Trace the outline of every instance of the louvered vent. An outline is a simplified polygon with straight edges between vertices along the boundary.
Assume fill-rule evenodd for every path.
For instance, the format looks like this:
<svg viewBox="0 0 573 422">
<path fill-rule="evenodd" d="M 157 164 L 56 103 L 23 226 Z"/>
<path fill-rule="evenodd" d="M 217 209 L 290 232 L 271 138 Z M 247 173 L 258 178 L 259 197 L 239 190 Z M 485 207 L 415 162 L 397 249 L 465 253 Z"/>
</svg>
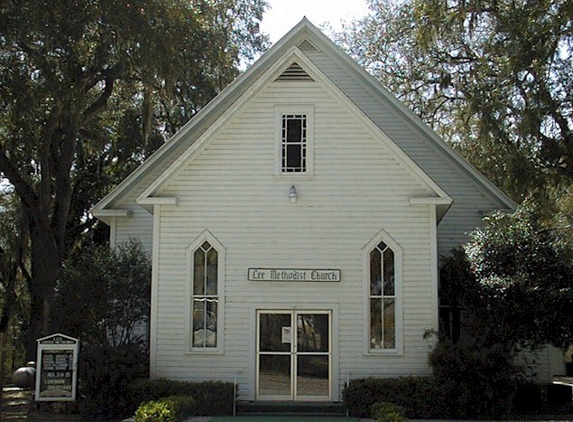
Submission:
<svg viewBox="0 0 573 422">
<path fill-rule="evenodd" d="M 314 81 L 311 76 L 307 74 L 305 70 L 298 64 L 298 63 L 294 62 L 275 80 L 280 81 Z"/>
</svg>

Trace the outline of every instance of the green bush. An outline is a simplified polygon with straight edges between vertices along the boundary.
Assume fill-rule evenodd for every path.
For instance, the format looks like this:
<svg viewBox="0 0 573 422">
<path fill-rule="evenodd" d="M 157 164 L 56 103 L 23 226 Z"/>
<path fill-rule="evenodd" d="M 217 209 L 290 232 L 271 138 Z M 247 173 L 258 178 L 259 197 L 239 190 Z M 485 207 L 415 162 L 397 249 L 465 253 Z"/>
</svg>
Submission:
<svg viewBox="0 0 573 422">
<path fill-rule="evenodd" d="M 135 422 L 177 422 L 175 410 L 167 403 L 162 401 L 149 401 L 141 404 L 135 413 Z"/>
<path fill-rule="evenodd" d="M 153 401 L 148 401 L 141 404 L 135 412 L 135 422 L 178 422 L 183 421 L 195 414 L 196 406 L 196 402 L 192 397 L 182 396 L 173 396 Z"/>
<path fill-rule="evenodd" d="M 194 398 L 189 396 L 172 396 L 159 400 L 166 403 L 175 410 L 177 416 L 177 420 L 182 421 L 190 417 L 195 415 L 197 407 L 196 402 Z"/>
<path fill-rule="evenodd" d="M 138 380 L 131 384 L 128 389 L 128 397 L 132 409 L 135 409 L 140 403 L 152 400 L 173 396 L 189 396 L 194 398 L 196 403 L 196 414 L 201 415 L 217 416 L 222 415 L 232 415 L 235 391 L 233 383 L 229 382 L 215 381 L 193 382 L 187 382 L 160 378 L 162 379 L 144 379 Z"/>
<path fill-rule="evenodd" d="M 433 377 L 370 378 L 351 380 L 343 392 L 343 400 L 347 407 L 350 415 L 365 418 L 371 417 L 370 408 L 377 402 L 389 402 L 404 408 L 406 417 L 418 419 L 428 419 L 441 417 L 445 414 L 444 401 L 440 395 L 441 391 Z"/>
<path fill-rule="evenodd" d="M 434 375 L 443 395 L 450 405 L 446 416 L 465 419 L 470 418 L 506 418 L 514 411 L 514 402 L 518 388 L 521 384 L 518 371 L 506 353 L 499 346 L 476 348 L 470 341 L 461 340 L 456 343 L 440 341 L 430 356 L 430 363 L 434 370 Z"/>
<path fill-rule="evenodd" d="M 88 345 L 83 347 L 79 357 L 79 393 L 78 410 L 84 418 L 91 420 L 102 420 L 117 419 L 132 415 L 139 402 L 133 407 L 127 398 L 129 385 L 137 379 L 147 375 L 148 371 L 148 355 L 146 349 L 138 344 L 115 346 Z"/>
<path fill-rule="evenodd" d="M 375 402 L 371 407 L 371 416 L 378 422 L 404 422 L 408 420 L 405 415 L 405 409 L 402 407 L 391 403 L 385 402 Z"/>
</svg>

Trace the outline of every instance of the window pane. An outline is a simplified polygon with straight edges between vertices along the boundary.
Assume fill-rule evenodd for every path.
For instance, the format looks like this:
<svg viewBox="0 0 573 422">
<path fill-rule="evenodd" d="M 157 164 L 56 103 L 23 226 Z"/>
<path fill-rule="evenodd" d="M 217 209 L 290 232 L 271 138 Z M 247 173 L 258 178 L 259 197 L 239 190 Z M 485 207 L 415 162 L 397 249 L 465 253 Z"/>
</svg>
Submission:
<svg viewBox="0 0 573 422">
<path fill-rule="evenodd" d="M 391 349 L 395 348 L 395 299 L 384 299 L 384 348 L 388 348 Z"/>
<path fill-rule="evenodd" d="M 373 249 L 370 254 L 370 295 L 375 296 L 381 295 L 381 276 L 381 252 L 377 249 Z"/>
<path fill-rule="evenodd" d="M 291 357 L 288 355 L 260 355 L 259 360 L 259 395 L 272 395 L 276 396 L 289 395 L 291 394 Z"/>
<path fill-rule="evenodd" d="M 193 302 L 193 347 L 217 347 L 217 299 L 210 299 L 196 298 Z"/>
<path fill-rule="evenodd" d="M 282 145 L 281 150 L 282 172 L 302 172 L 306 171 L 306 146 L 307 138 L 306 115 L 282 115 L 281 141 Z"/>
<path fill-rule="evenodd" d="M 381 299 L 370 299 L 370 349 L 382 349 L 382 315 L 381 311 L 382 301 Z"/>
<path fill-rule="evenodd" d="M 205 295 L 205 252 L 201 249 L 195 250 L 194 257 L 193 294 L 196 295 Z"/>
<path fill-rule="evenodd" d="M 207 253 L 207 264 L 206 285 L 207 283 L 206 294 L 209 295 L 217 295 L 218 259 L 218 254 L 215 249 L 211 248 Z"/>
<path fill-rule="evenodd" d="M 287 352 L 291 350 L 292 335 L 291 320 L 291 314 L 260 314 L 260 343 L 259 347 L 261 352 Z"/>
<path fill-rule="evenodd" d="M 395 293 L 395 277 L 394 258 L 394 254 L 392 250 L 388 248 L 384 251 L 383 255 L 384 259 L 383 265 L 384 271 L 384 296 L 393 296 Z"/>
<path fill-rule="evenodd" d="M 329 348 L 329 316 L 326 314 L 299 314 L 297 318 L 297 350 L 300 352 L 328 352 Z"/>
<path fill-rule="evenodd" d="M 286 138 L 287 143 L 300 143 L 302 139 L 302 133 L 303 135 L 302 127 L 302 123 L 303 125 L 302 119 L 298 116 L 291 116 L 293 117 L 287 120 L 287 140 Z"/>
<path fill-rule="evenodd" d="M 301 152 L 302 146 L 294 144 L 296 145 L 288 145 L 286 151 L 286 167 L 292 171 L 299 170 L 302 168 L 301 157 L 302 156 Z"/>
<path fill-rule="evenodd" d="M 297 356 L 297 394 L 300 396 L 329 396 L 329 357 L 323 355 L 315 356 L 317 355 L 303 356 Z"/>
</svg>

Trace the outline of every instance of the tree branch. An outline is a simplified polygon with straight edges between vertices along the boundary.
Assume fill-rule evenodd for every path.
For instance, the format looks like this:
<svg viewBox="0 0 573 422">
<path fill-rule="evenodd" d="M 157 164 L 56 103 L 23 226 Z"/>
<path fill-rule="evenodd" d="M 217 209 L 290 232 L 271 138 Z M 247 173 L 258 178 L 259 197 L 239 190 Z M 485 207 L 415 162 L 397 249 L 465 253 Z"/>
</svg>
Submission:
<svg viewBox="0 0 573 422">
<path fill-rule="evenodd" d="M 3 150 L 0 150 L 0 172 L 4 173 L 4 174 L 15 188 L 18 195 L 24 205 L 30 210 L 33 210 L 39 200 L 32 187 L 20 174 L 16 168 L 12 164 Z"/>
</svg>

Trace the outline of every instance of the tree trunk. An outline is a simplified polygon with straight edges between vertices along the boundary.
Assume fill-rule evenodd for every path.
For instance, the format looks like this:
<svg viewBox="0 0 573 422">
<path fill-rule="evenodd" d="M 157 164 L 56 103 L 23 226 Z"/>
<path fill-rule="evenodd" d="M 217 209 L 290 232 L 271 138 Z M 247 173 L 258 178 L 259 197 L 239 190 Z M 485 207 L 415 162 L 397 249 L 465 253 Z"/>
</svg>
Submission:
<svg viewBox="0 0 573 422">
<path fill-rule="evenodd" d="M 54 288 L 59 276 L 61 261 L 61 254 L 52 229 L 45 218 L 31 218 L 30 233 L 32 270 L 30 288 L 31 301 L 30 306 L 30 314 L 26 347 L 26 360 L 36 360 L 37 339 L 50 334 L 50 325 L 52 317 L 50 304 L 54 293 Z"/>
</svg>

